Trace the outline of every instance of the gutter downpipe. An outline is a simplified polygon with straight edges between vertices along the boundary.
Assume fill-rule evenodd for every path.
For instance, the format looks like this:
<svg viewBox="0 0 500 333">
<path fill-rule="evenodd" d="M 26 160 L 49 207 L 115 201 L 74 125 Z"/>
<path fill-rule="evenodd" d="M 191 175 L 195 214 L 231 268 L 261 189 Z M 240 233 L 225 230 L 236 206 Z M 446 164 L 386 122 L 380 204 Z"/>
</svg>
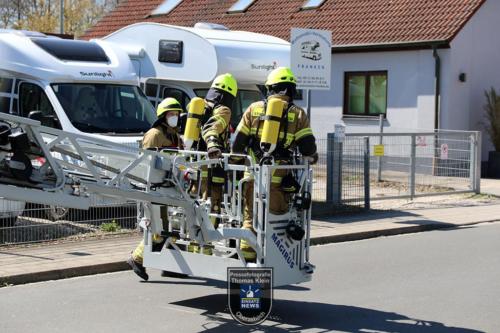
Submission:
<svg viewBox="0 0 500 333">
<path fill-rule="evenodd" d="M 440 127 L 440 92 L 441 70 L 441 60 L 439 55 L 437 51 L 437 46 L 433 44 L 432 48 L 433 52 L 433 56 L 435 60 L 435 81 L 434 112 L 434 133 L 435 131 L 434 140 L 434 154 L 432 171 L 433 175 L 437 176 L 439 168 L 438 150 L 437 144 L 439 140 L 439 136 L 438 132 Z"/>
<path fill-rule="evenodd" d="M 437 51 L 437 46 L 434 44 L 432 48 L 433 52 L 433 56 L 435 60 L 435 82 L 434 115 L 434 129 L 439 131 L 440 125 L 440 93 L 441 71 L 441 60 L 439 55 Z"/>
</svg>

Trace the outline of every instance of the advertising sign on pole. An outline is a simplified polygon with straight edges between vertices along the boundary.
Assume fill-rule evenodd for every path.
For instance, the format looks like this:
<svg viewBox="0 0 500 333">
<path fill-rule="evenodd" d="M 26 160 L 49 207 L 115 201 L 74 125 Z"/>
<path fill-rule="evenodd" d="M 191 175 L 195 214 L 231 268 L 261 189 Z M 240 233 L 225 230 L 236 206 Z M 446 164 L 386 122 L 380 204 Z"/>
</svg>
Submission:
<svg viewBox="0 0 500 333">
<path fill-rule="evenodd" d="M 331 66 L 332 56 L 331 58 L 332 36 L 331 31 L 318 30 L 312 29 L 307 29 L 291 28 L 291 68 L 297 78 L 297 89 L 325 90 L 329 90 L 331 79 Z"/>
</svg>

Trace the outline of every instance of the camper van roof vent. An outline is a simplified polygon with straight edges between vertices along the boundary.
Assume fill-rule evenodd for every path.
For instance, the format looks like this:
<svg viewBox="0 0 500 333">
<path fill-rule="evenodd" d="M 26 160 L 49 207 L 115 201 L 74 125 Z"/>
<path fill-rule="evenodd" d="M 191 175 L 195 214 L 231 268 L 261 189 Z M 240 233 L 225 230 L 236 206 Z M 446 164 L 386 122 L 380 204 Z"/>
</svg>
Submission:
<svg viewBox="0 0 500 333">
<path fill-rule="evenodd" d="M 223 25 L 214 23 L 204 22 L 199 22 L 194 25 L 194 28 L 204 29 L 215 30 L 221 30 L 228 31 L 231 30 L 227 27 Z"/>
<path fill-rule="evenodd" d="M 99 62 L 109 62 L 109 59 L 103 49 L 98 44 L 91 42 L 75 40 L 69 40 L 53 38 L 32 38 L 32 41 L 38 46 L 53 56 L 61 60 L 74 61 Z"/>
</svg>

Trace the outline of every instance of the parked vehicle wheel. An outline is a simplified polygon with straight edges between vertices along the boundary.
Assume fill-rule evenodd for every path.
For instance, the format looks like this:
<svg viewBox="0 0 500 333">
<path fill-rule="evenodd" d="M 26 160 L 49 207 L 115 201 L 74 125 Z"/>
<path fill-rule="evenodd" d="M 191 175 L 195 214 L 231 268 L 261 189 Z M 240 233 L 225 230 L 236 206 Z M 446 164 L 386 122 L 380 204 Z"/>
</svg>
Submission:
<svg viewBox="0 0 500 333">
<path fill-rule="evenodd" d="M 48 219 L 52 221 L 56 221 L 67 218 L 67 217 L 69 213 L 70 209 L 68 208 L 58 206 L 54 206 L 50 205 L 52 206 L 45 206 L 45 213 Z"/>
</svg>

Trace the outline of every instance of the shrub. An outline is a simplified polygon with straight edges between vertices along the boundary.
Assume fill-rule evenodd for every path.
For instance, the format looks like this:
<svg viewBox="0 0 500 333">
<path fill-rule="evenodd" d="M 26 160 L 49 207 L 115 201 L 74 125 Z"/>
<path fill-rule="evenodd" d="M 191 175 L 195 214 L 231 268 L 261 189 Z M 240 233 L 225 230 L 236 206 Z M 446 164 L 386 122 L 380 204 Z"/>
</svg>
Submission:
<svg viewBox="0 0 500 333">
<path fill-rule="evenodd" d="M 107 232 L 115 232 L 119 230 L 120 230 L 120 226 L 117 224 L 115 220 L 112 221 L 108 223 L 102 223 L 100 227 L 102 231 Z"/>
<path fill-rule="evenodd" d="M 489 91 L 485 91 L 485 96 L 488 102 L 484 105 L 484 109 L 486 112 L 486 116 L 488 120 L 488 124 L 485 124 L 486 130 L 489 135 L 492 142 L 497 152 L 500 152 L 500 96 L 496 92 L 493 86 Z"/>
</svg>

